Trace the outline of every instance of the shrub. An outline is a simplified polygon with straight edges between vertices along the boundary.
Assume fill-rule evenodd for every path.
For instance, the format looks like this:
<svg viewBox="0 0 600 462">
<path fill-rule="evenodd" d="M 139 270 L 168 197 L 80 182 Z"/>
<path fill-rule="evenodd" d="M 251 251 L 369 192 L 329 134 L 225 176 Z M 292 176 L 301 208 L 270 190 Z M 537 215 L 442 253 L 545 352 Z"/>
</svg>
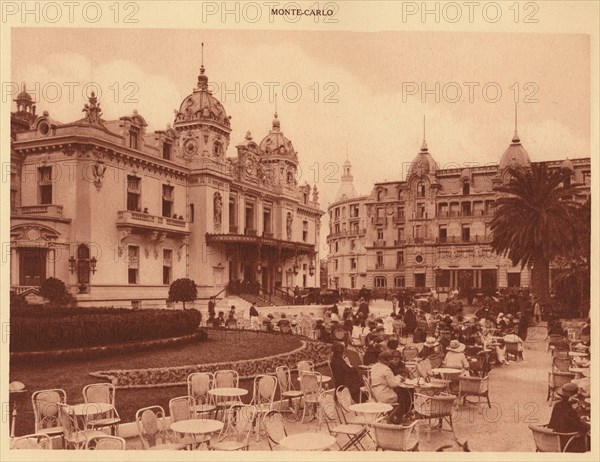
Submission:
<svg viewBox="0 0 600 462">
<path fill-rule="evenodd" d="M 69 305 L 73 302 L 73 298 L 67 289 L 65 284 L 62 280 L 52 277 L 50 277 L 43 281 L 40 287 L 39 292 L 41 296 L 49 300 L 49 301 L 52 306 Z"/>
<path fill-rule="evenodd" d="M 196 332 L 201 318 L 200 312 L 194 309 L 181 312 L 169 310 L 151 309 L 138 310 L 105 308 L 95 309 L 91 308 L 79 309 L 59 309 L 37 310 L 23 308 L 11 311 L 10 330 L 10 351 L 42 351 L 54 349 L 63 349 L 116 344 L 128 342 L 184 336 Z"/>
<path fill-rule="evenodd" d="M 168 300 L 170 302 L 183 302 L 183 308 L 185 311 L 185 302 L 190 301 L 194 301 L 197 297 L 197 289 L 196 285 L 194 281 L 187 278 L 181 278 L 174 281 L 171 285 L 169 289 Z"/>
</svg>

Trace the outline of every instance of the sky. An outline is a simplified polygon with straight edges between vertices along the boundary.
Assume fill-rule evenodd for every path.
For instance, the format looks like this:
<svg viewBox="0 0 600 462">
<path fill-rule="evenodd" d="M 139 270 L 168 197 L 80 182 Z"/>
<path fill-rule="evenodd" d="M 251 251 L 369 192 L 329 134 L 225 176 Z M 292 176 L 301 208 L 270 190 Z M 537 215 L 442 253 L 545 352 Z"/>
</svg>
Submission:
<svg viewBox="0 0 600 462">
<path fill-rule="evenodd" d="M 149 124 L 148 131 L 164 129 L 174 118 L 174 111 L 195 86 L 204 42 L 204 63 L 209 81 L 231 120 L 232 132 L 228 155 L 236 155 L 235 147 L 249 129 L 257 143 L 268 134 L 275 109 L 274 93 L 282 131 L 292 141 L 300 160 L 301 174 L 299 181 L 318 185 L 322 209 L 333 201 L 339 185 L 342 164 L 347 156 L 352 163 L 355 187 L 360 194 L 369 194 L 374 182 L 404 179 L 410 163 L 419 151 L 423 137 L 423 117 L 429 151 L 442 169 L 498 162 L 514 134 L 516 101 L 518 108 L 518 133 L 532 161 L 590 156 L 590 41 L 587 35 L 419 32 L 349 32 L 98 29 L 16 28 L 12 34 L 12 82 L 25 85 L 37 102 L 37 113 L 47 110 L 57 121 L 70 122 L 82 117 L 85 84 L 96 82 L 101 90 L 100 100 L 104 119 L 115 119 L 137 110 Z"/>
</svg>

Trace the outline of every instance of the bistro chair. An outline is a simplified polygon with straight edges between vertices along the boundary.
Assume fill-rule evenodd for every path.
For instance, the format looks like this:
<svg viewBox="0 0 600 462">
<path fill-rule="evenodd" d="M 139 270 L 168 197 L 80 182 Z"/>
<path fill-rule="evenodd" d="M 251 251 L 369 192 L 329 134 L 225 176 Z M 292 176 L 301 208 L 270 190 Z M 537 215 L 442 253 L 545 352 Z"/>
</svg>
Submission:
<svg viewBox="0 0 600 462">
<path fill-rule="evenodd" d="M 206 414 L 210 415 L 216 412 L 217 407 L 213 404 L 209 391 L 212 387 L 214 382 L 214 377 L 212 373 L 200 372 L 189 374 L 187 381 L 188 396 L 193 399 L 192 411 L 197 415 Z"/>
<path fill-rule="evenodd" d="M 324 422 L 330 435 L 336 437 L 336 443 L 342 452 L 353 446 L 358 450 L 359 446 L 363 451 L 365 449 L 361 442 L 368 431 L 368 426 L 361 424 L 349 424 L 340 422 L 335 401 L 333 390 L 328 390 L 321 393 L 319 397 L 320 420 Z M 337 435 L 344 435 L 349 439 L 343 446 L 337 440 Z"/>
<path fill-rule="evenodd" d="M 362 424 L 365 422 L 364 418 L 360 416 L 349 408 L 354 403 L 349 389 L 344 386 L 339 386 L 335 391 L 335 400 L 337 404 L 337 408 L 340 420 L 341 423 L 350 424 Z"/>
<path fill-rule="evenodd" d="M 122 422 L 115 408 L 115 386 L 111 383 L 98 383 L 88 385 L 83 388 L 83 396 L 86 403 L 106 403 L 112 405 L 112 409 L 105 413 L 99 418 L 95 417 L 87 422 L 87 426 L 93 429 L 109 427 L 113 436 L 118 433 L 118 425 Z"/>
<path fill-rule="evenodd" d="M 239 375 L 237 371 L 233 370 L 219 370 L 214 373 L 214 377 L 213 388 L 239 388 Z M 217 415 L 219 411 L 223 412 L 234 404 L 240 404 L 241 402 L 239 398 L 227 399 L 215 399 L 214 403 L 217 408 Z"/>
<path fill-rule="evenodd" d="M 179 421 L 192 419 L 194 416 L 193 407 L 194 405 L 192 397 L 186 395 L 174 398 L 169 401 L 169 412 L 173 423 Z M 176 442 L 185 443 L 189 448 L 193 444 L 192 440 L 187 438 L 184 434 L 174 432 Z M 201 441 L 201 443 L 208 443 L 210 436 L 206 435 L 206 438 Z"/>
<path fill-rule="evenodd" d="M 46 434 L 51 437 L 54 436 L 63 435 L 63 429 L 59 421 L 58 404 L 66 404 L 67 398 L 66 392 L 61 389 L 48 389 L 34 392 L 31 397 L 35 421 L 34 429 L 36 434 Z"/>
<path fill-rule="evenodd" d="M 564 336 L 560 334 L 550 334 L 548 337 L 548 351 L 549 351 L 556 346 L 554 345 L 560 344 L 564 340 Z"/>
<path fill-rule="evenodd" d="M 566 433 L 559 433 L 547 427 L 547 425 L 539 426 L 531 424 L 530 423 L 529 428 L 532 432 L 536 448 L 536 452 L 565 452 L 570 444 L 579 434 L 578 432 Z M 561 443 L 561 437 L 568 440 L 563 446 Z"/>
<path fill-rule="evenodd" d="M 417 420 L 406 426 L 402 425 L 390 424 L 380 421 L 373 424 L 375 442 L 376 444 L 376 450 L 407 451 L 418 451 L 419 437 L 419 429 Z"/>
<path fill-rule="evenodd" d="M 13 439 L 11 443 L 11 449 L 15 449 L 38 450 L 52 450 L 53 448 L 51 439 L 49 435 L 45 433 L 35 433 L 18 437 Z"/>
<path fill-rule="evenodd" d="M 563 349 L 553 349 L 551 353 L 552 354 L 552 358 L 569 359 L 569 350 Z"/>
<path fill-rule="evenodd" d="M 316 415 L 319 401 L 319 396 L 322 390 L 322 377 L 320 373 L 316 372 L 305 372 L 300 375 L 300 385 L 304 398 L 304 404 L 301 422 L 303 423 L 306 416 L 306 411 L 309 406 L 314 409 L 313 419 Z"/>
<path fill-rule="evenodd" d="M 59 420 L 62 426 L 64 433 L 65 449 L 67 449 L 71 446 L 75 449 L 83 449 L 88 439 L 99 436 L 100 437 L 106 436 L 106 433 L 93 429 L 80 429 L 79 426 L 78 417 L 75 415 L 71 406 L 63 404 L 58 404 L 58 410 Z"/>
<path fill-rule="evenodd" d="M 161 406 L 156 405 L 137 410 L 135 417 L 139 436 L 144 450 L 181 450 L 186 449 L 187 443 L 174 443 L 173 435 L 166 423 L 165 412 Z"/>
<path fill-rule="evenodd" d="M 489 397 L 489 376 L 481 377 L 459 376 L 459 387 L 458 402 L 460 403 L 462 398 L 463 404 L 476 404 L 466 400 L 467 396 L 475 396 L 478 398 L 477 403 L 479 405 L 481 401 L 481 397 L 485 397 L 490 409 L 491 405 Z"/>
<path fill-rule="evenodd" d="M 427 390 L 435 394 L 449 389 L 450 380 L 439 379 L 434 377 L 434 376 L 430 360 L 431 359 L 427 358 L 416 363 L 416 368 L 417 384 L 419 384 L 422 378 L 426 386 L 421 389 L 423 391 Z"/>
<path fill-rule="evenodd" d="M 560 389 L 564 385 L 572 380 L 576 378 L 576 374 L 571 372 L 557 372 L 548 371 L 548 387 L 547 400 L 550 400 L 550 405 L 552 405 L 552 401 L 554 398 L 556 390 Z"/>
<path fill-rule="evenodd" d="M 408 346 L 403 349 L 402 353 L 402 357 L 405 362 L 415 362 L 418 356 L 418 351 L 417 347 L 412 346 Z"/>
<path fill-rule="evenodd" d="M 271 375 L 259 375 L 254 378 L 253 397 L 250 404 L 255 407 L 254 408 L 256 440 L 259 441 L 260 429 L 264 415 L 273 409 L 274 398 L 277 387 L 277 378 Z"/>
<path fill-rule="evenodd" d="M 512 359 L 515 361 L 523 360 L 523 352 L 519 350 L 519 343 L 517 342 L 511 342 L 505 341 L 505 355 L 506 359 Z"/>
<path fill-rule="evenodd" d="M 216 443 L 208 445 L 209 450 L 229 451 L 248 450 L 250 437 L 256 418 L 256 406 L 238 403 L 231 406 L 230 410 L 232 416 L 235 433 L 233 437 L 229 437 Z"/>
<path fill-rule="evenodd" d="M 113 436 L 106 435 L 104 436 L 99 436 L 88 439 L 85 446 L 86 450 L 126 450 L 126 442 L 124 438 Z"/>
<path fill-rule="evenodd" d="M 267 437 L 268 444 L 271 451 L 280 444 L 281 439 L 287 436 L 287 432 L 284 423 L 283 415 L 280 412 L 272 410 L 267 413 L 264 418 L 263 421 Z"/>
<path fill-rule="evenodd" d="M 314 372 L 315 368 L 315 366 L 313 362 L 308 360 L 298 361 L 297 366 L 298 374 L 300 375 L 305 372 Z"/>
<path fill-rule="evenodd" d="M 278 366 L 276 369 L 277 384 L 279 385 L 281 401 L 288 399 L 288 408 L 285 410 L 292 413 L 297 419 L 298 415 L 298 402 L 294 403 L 294 399 L 300 401 L 303 395 L 302 391 L 296 390 L 291 379 L 291 373 L 288 366 Z M 282 410 L 280 405 L 280 407 L 280 413 Z"/>
</svg>

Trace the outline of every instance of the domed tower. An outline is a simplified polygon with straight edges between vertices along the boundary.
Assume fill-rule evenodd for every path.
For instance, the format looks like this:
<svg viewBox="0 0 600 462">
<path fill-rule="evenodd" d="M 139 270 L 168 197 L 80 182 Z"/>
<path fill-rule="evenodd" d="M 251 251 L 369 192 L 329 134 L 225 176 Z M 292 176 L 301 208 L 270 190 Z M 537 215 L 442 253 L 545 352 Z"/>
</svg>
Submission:
<svg viewBox="0 0 600 462">
<path fill-rule="evenodd" d="M 36 117 L 36 107 L 35 102 L 29 93 L 27 93 L 24 85 L 22 91 L 18 94 L 14 100 L 16 104 L 17 108 L 16 112 L 11 113 L 11 136 L 18 132 L 29 130 Z"/>
<path fill-rule="evenodd" d="M 498 168 L 501 175 L 509 168 L 528 168 L 532 165 L 528 154 L 522 145 L 517 130 L 517 110 L 515 105 L 515 129 L 513 137 L 509 146 L 502 155 Z"/>
<path fill-rule="evenodd" d="M 351 172 L 351 163 L 347 158 L 343 164 L 343 171 L 340 186 L 338 190 L 335 199 L 335 203 L 342 200 L 351 199 L 357 196 L 355 188 L 353 184 L 353 176 Z"/>
<path fill-rule="evenodd" d="M 411 177 L 415 176 L 420 177 L 431 175 L 435 175 L 437 169 L 437 165 L 435 161 L 429 152 L 427 144 L 424 138 L 420 151 L 412 161 L 409 168 L 407 177 L 407 181 L 410 181 Z"/>
<path fill-rule="evenodd" d="M 267 165 L 268 168 L 278 172 L 282 182 L 291 187 L 295 187 L 297 183 L 296 177 L 298 162 L 298 157 L 297 153 L 294 149 L 291 141 L 287 138 L 283 134 L 277 112 L 275 112 L 271 130 L 268 135 L 264 137 L 259 146 L 263 163 Z"/>
<path fill-rule="evenodd" d="M 197 85 L 192 94 L 186 97 L 181 104 L 180 108 L 177 112 L 173 127 L 179 135 L 179 150 L 187 161 L 191 161 L 201 158 L 207 158 L 224 161 L 230 138 L 231 129 L 230 124 L 230 116 L 227 115 L 223 106 L 212 94 L 209 89 L 208 78 L 205 74 L 205 69 L 202 62 Z"/>
</svg>

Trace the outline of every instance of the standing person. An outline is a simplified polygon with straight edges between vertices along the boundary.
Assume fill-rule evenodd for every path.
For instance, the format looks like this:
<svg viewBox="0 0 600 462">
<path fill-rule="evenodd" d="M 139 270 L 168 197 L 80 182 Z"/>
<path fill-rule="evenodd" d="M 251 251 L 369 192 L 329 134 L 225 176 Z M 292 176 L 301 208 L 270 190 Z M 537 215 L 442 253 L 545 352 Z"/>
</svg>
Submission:
<svg viewBox="0 0 600 462">
<path fill-rule="evenodd" d="M 580 418 L 570 402 L 571 398 L 575 396 L 578 392 L 578 386 L 573 383 L 567 383 L 558 390 L 557 394 L 561 399 L 554 405 L 548 427 L 558 433 L 565 433 L 578 432 L 580 435 L 573 439 L 567 448 L 565 452 L 586 452 L 587 448 L 586 436 L 591 426 Z M 562 450 L 570 437 L 564 437 L 560 436 Z"/>
<path fill-rule="evenodd" d="M 398 298 L 396 294 L 394 294 L 392 298 L 392 314 L 396 315 L 396 312 L 398 304 Z"/>
<path fill-rule="evenodd" d="M 534 308 L 533 306 L 534 319 L 536 323 L 540 323 L 542 319 L 542 313 L 541 306 L 537 297 L 534 297 Z"/>
<path fill-rule="evenodd" d="M 215 302 L 214 297 L 212 297 L 209 299 L 208 306 L 208 311 L 209 317 L 214 317 L 215 315 Z"/>
<path fill-rule="evenodd" d="M 369 314 L 369 308 L 368 304 L 365 300 L 365 299 L 361 297 L 359 301 L 359 305 L 357 313 L 358 316 L 361 313 L 363 313 L 365 319 L 368 318 Z"/>
<path fill-rule="evenodd" d="M 251 304 L 249 311 L 250 323 L 251 329 L 257 329 L 258 327 L 258 322 L 259 314 L 254 304 Z"/>
<path fill-rule="evenodd" d="M 530 322 L 530 314 L 529 310 L 525 310 L 522 314 L 519 320 L 517 334 L 523 341 L 525 341 L 527 337 L 529 324 Z"/>
</svg>

